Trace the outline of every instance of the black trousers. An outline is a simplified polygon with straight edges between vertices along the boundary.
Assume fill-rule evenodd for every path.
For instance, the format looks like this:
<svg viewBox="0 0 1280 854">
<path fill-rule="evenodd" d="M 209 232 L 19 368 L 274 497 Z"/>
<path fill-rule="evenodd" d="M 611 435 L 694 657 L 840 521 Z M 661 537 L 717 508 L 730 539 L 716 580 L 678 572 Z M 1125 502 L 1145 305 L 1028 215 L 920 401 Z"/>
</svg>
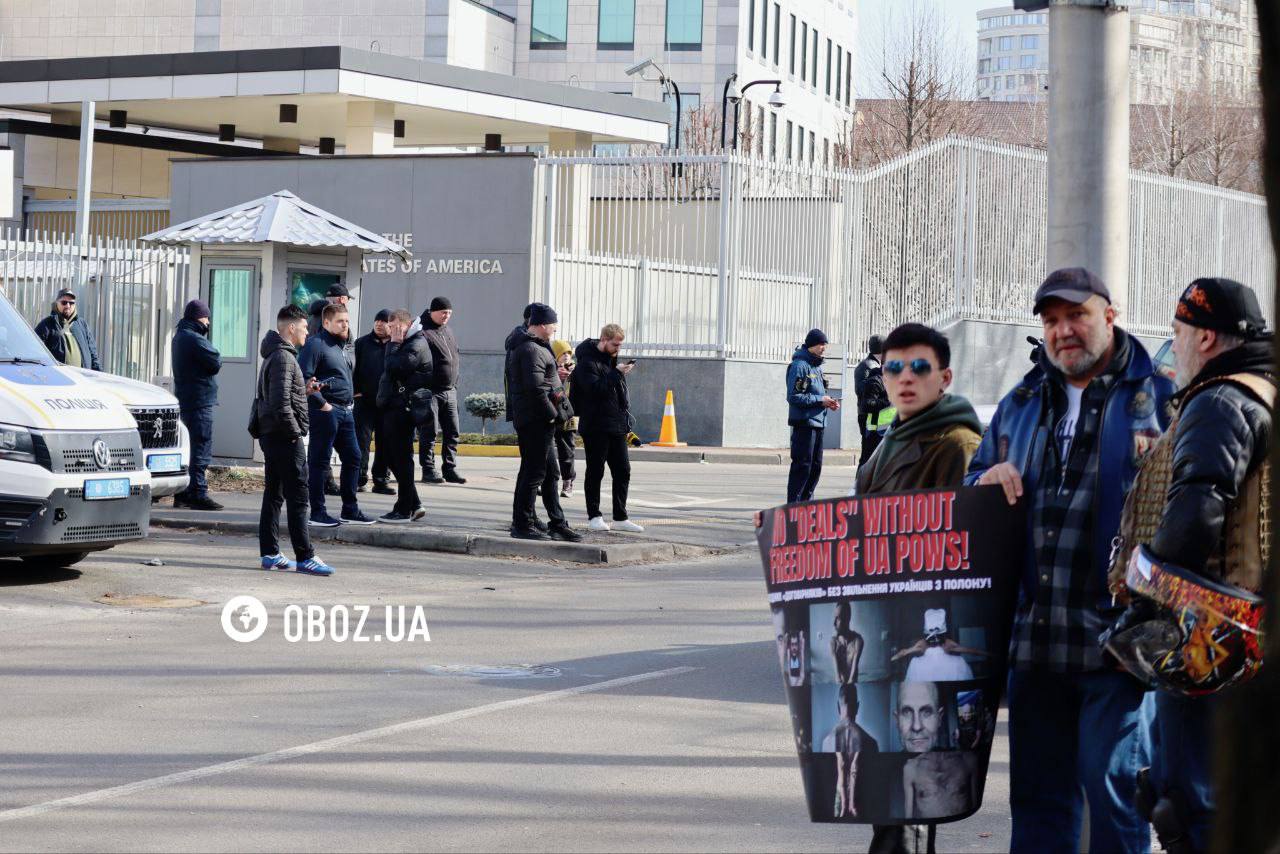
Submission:
<svg viewBox="0 0 1280 854">
<path fill-rule="evenodd" d="M 315 555 L 309 538 L 308 519 L 310 514 L 307 456 L 302 438 L 290 439 L 265 434 L 259 441 L 264 456 L 265 482 L 259 528 L 260 554 L 266 556 L 279 554 L 279 514 L 282 503 L 286 506 L 288 528 L 296 560 L 300 562 L 309 559 Z"/>
<path fill-rule="evenodd" d="M 792 425 L 790 457 L 791 461 L 787 489 L 787 503 L 810 500 L 813 496 L 820 477 L 823 461 L 823 442 L 824 428 L 803 424 Z"/>
<path fill-rule="evenodd" d="M 575 463 L 575 455 L 577 430 L 562 430 L 556 429 L 555 434 L 555 444 L 558 462 L 560 477 L 562 481 L 571 481 L 576 478 Z"/>
<path fill-rule="evenodd" d="M 881 434 L 875 429 L 868 429 L 867 420 L 878 416 L 878 412 L 870 413 L 859 410 L 858 415 L 859 428 L 861 439 L 861 448 L 859 458 L 859 465 L 865 464 L 877 448 L 882 438 Z"/>
<path fill-rule="evenodd" d="M 419 461 L 424 475 L 433 475 L 435 471 L 434 443 L 438 434 L 442 441 L 441 456 L 442 472 L 456 471 L 457 448 L 460 434 L 460 424 L 456 390 L 450 389 L 433 393 L 429 416 L 418 426 L 419 446 Z"/>
<path fill-rule="evenodd" d="M 385 442 L 382 414 L 373 401 L 360 397 L 355 402 L 354 413 L 357 437 L 361 453 L 359 480 L 361 487 L 368 482 L 371 462 L 373 479 L 376 484 L 386 483 L 390 476 L 386 455 L 384 450 Z M 371 443 L 373 444 L 372 461 L 370 451 Z"/>
<path fill-rule="evenodd" d="M 412 446 L 414 431 L 414 425 L 410 415 L 401 409 L 384 412 L 383 431 L 385 440 L 388 465 L 397 482 L 397 498 L 393 507 L 394 511 L 407 515 L 421 506 L 415 483 Z"/>
<path fill-rule="evenodd" d="M 626 434 L 589 433 L 584 431 L 583 438 L 586 461 L 584 489 L 588 518 L 601 517 L 600 506 L 601 489 L 606 463 L 610 472 L 612 483 L 612 517 L 616 522 L 628 519 L 626 507 L 631 469 L 629 460 Z"/>
<path fill-rule="evenodd" d="M 516 428 L 521 460 L 514 493 L 512 524 L 514 528 L 525 530 L 531 529 L 536 518 L 535 499 L 535 490 L 540 484 L 542 501 L 548 517 L 549 525 L 562 526 L 567 524 L 558 498 L 558 467 L 554 442 L 555 425 L 549 422 L 545 424 L 534 424 Z"/>
</svg>

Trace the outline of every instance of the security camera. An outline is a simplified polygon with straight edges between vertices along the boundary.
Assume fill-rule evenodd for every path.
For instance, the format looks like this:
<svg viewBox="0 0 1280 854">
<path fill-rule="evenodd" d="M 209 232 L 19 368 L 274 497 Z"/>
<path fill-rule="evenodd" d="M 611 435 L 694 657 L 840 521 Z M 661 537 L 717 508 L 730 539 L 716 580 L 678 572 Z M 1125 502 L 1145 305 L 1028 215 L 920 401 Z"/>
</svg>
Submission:
<svg viewBox="0 0 1280 854">
<path fill-rule="evenodd" d="M 768 100 L 768 103 L 771 108 L 777 109 L 785 106 L 786 100 L 781 91 L 779 86 L 770 96 Z"/>
<path fill-rule="evenodd" d="M 642 62 L 626 70 L 625 73 L 628 76 L 635 76 L 640 75 L 647 69 L 655 64 L 652 59 L 647 59 Z"/>
</svg>

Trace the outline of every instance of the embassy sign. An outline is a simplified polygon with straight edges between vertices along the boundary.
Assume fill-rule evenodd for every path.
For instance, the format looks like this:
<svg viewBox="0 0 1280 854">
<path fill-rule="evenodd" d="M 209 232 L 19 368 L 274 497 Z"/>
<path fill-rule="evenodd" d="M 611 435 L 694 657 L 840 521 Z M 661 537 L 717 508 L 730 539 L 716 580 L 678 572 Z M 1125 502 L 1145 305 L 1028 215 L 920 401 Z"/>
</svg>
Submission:
<svg viewBox="0 0 1280 854">
<path fill-rule="evenodd" d="M 442 257 L 416 258 L 406 261 L 393 257 L 376 257 L 365 259 L 362 263 L 362 273 L 412 273 L 497 276 L 504 273 L 501 260 L 496 258 L 470 258 Z M 383 237 L 398 243 L 412 252 L 413 233 L 384 233 Z"/>
</svg>

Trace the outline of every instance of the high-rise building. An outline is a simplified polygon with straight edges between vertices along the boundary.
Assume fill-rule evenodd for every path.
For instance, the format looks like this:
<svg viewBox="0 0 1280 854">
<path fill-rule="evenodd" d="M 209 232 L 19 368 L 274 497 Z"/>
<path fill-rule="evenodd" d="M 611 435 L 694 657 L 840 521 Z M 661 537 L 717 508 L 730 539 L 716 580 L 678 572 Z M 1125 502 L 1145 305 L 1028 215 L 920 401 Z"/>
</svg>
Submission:
<svg viewBox="0 0 1280 854">
<path fill-rule="evenodd" d="M 627 76 L 626 70 L 651 57 L 680 90 L 685 129 L 700 106 L 718 117 L 724 84 L 736 72 L 739 89 L 758 79 L 780 80 L 786 105 L 776 109 L 767 106 L 775 85 L 751 87 L 739 111 L 743 126 L 750 122 L 755 150 L 781 159 L 820 160 L 827 142 L 841 138 L 841 129 L 853 116 L 857 0 L 8 0 L 0 24 L 0 59 L 79 57 L 148 53 L 339 45 L 651 99 L 666 99 L 652 68 L 642 77 Z M 703 137 L 719 137 L 703 127 Z"/>
<path fill-rule="evenodd" d="M 1168 102 L 1176 92 L 1199 89 L 1234 98 L 1247 98 L 1256 88 L 1256 77 L 1259 66 L 1259 37 L 1256 11 L 1251 0 L 1133 0 L 1130 11 L 1130 96 L 1133 103 L 1158 104 Z M 1020 13 L 1008 6 L 978 12 L 977 98 L 984 100 L 1025 102 L 1044 99 L 1048 74 L 1048 13 Z"/>
</svg>

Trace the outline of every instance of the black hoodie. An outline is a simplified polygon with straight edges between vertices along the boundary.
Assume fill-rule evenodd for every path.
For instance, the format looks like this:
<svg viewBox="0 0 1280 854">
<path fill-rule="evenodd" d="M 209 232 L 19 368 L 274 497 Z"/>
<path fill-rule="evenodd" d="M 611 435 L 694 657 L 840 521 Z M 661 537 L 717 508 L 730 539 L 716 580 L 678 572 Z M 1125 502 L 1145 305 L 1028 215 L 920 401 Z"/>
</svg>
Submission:
<svg viewBox="0 0 1280 854">
<path fill-rule="evenodd" d="M 306 435 L 310 427 L 305 379 L 297 360 L 297 349 L 284 340 L 276 330 L 270 330 L 264 337 L 260 347 L 260 354 L 263 360 L 256 395 L 263 401 L 258 413 L 261 435 L 295 439 Z"/>
</svg>

